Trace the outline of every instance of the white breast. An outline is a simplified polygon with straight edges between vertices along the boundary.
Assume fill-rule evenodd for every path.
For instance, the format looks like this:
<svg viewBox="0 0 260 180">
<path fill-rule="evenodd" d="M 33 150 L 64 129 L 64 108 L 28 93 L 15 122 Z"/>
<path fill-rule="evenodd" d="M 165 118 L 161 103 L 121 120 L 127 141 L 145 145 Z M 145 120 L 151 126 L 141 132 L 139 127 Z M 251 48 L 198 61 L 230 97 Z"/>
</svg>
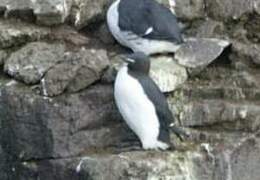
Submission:
<svg viewBox="0 0 260 180">
<path fill-rule="evenodd" d="M 119 20 L 118 7 L 120 0 L 116 0 L 109 8 L 107 12 L 107 23 L 110 31 L 117 41 L 121 44 L 125 46 L 128 46 L 125 38 L 122 31 L 120 30 L 119 25 Z"/>
<path fill-rule="evenodd" d="M 116 78 L 115 85 L 115 90 L 114 92 L 116 103 L 121 114 L 128 125 L 132 129 L 142 142 L 143 148 L 148 149 L 153 149 L 160 148 L 163 143 L 158 141 L 159 129 L 159 122 L 156 113 L 155 109 L 152 103 L 148 98 L 139 82 L 134 78 L 128 74 L 126 65 L 125 67 L 121 68 Z M 164 144 L 166 146 L 165 150 L 168 146 Z"/>
</svg>

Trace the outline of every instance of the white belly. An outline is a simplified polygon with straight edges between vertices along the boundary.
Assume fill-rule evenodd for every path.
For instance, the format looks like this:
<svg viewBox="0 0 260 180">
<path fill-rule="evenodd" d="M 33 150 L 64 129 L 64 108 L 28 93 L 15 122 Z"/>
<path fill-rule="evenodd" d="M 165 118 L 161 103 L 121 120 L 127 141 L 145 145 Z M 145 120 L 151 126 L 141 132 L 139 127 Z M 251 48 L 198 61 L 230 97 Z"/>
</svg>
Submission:
<svg viewBox="0 0 260 180">
<path fill-rule="evenodd" d="M 127 67 L 122 67 L 118 73 L 115 83 L 115 88 L 114 92 L 116 103 L 121 114 L 128 125 L 132 129 L 142 142 L 143 148 L 148 149 L 155 149 L 159 148 L 164 149 L 168 148 L 168 145 L 158 141 L 159 131 L 159 123 L 154 106 L 145 94 L 143 88 L 136 79 L 131 76 L 127 73 Z M 164 147 L 160 146 L 166 146 Z"/>
<path fill-rule="evenodd" d="M 108 10 L 107 15 L 107 21 L 109 29 L 112 34 L 118 42 L 122 45 L 132 49 L 133 51 L 138 52 L 136 51 L 141 51 L 148 55 L 158 53 L 171 52 L 175 52 L 179 49 L 180 45 L 177 45 L 171 42 L 167 41 L 151 40 L 143 38 L 132 33 L 128 31 L 121 31 L 119 27 L 119 21 L 118 8 L 119 0 L 117 0 L 112 4 Z"/>
</svg>

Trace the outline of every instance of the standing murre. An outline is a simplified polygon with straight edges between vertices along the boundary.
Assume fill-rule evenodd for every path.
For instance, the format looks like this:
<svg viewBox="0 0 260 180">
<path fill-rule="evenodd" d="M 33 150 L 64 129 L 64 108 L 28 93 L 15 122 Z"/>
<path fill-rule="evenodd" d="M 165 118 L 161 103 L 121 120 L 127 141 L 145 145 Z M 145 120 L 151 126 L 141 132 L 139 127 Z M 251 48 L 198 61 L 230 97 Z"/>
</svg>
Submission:
<svg viewBox="0 0 260 180">
<path fill-rule="evenodd" d="M 179 48 L 181 43 L 183 43 L 183 39 L 181 35 L 181 31 L 178 25 L 177 19 L 175 15 L 167 8 L 160 4 L 154 0 L 116 0 L 109 8 L 107 14 L 107 23 L 111 33 L 120 44 L 129 48 L 133 50 L 134 52 L 141 51 L 148 55 L 152 54 L 170 52 L 175 53 Z"/>
<path fill-rule="evenodd" d="M 123 118 L 132 131 L 138 136 L 144 149 L 158 149 L 165 150 L 169 148 L 171 144 L 170 141 L 170 130 L 174 130 L 172 131 L 181 138 L 181 135 L 187 136 L 185 132 L 179 128 L 173 125 L 174 119 L 164 95 L 159 89 L 153 80 L 149 77 L 150 63 L 148 56 L 141 52 L 137 52 L 123 58 L 123 60 L 127 62 L 127 65 L 123 66 L 119 71 L 116 78 L 115 82 L 114 93 L 116 104 Z"/>
</svg>

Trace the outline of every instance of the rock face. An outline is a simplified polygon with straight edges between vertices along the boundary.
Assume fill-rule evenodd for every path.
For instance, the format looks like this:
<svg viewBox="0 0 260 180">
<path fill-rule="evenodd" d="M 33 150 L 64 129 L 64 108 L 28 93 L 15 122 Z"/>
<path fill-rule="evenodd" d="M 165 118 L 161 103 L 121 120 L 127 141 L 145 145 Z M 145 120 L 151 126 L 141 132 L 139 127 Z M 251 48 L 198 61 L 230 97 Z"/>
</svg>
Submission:
<svg viewBox="0 0 260 180">
<path fill-rule="evenodd" d="M 214 17 L 214 18 L 218 18 L 234 19 L 238 19 L 244 14 L 250 12 L 252 12 L 254 8 L 254 3 L 258 0 L 249 1 L 251 0 L 233 0 L 229 1 L 219 0 L 216 0 L 212 1 L 208 1 L 207 0 L 206 5 L 209 10 L 210 15 Z"/>
<path fill-rule="evenodd" d="M 74 53 L 67 53 L 64 62 L 60 63 L 51 69 L 41 81 L 42 91 L 45 96 L 51 96 L 58 95 L 62 93 L 66 90 L 69 92 L 76 92 L 83 89 L 87 87 L 96 81 L 99 80 L 105 68 L 109 65 L 109 61 L 105 51 L 101 50 L 93 50 L 95 49 L 87 50 L 83 49 L 78 52 Z"/>
<path fill-rule="evenodd" d="M 19 88 L 19 83 L 14 84 L 8 84 L 1 90 L 1 102 L 5 103 L 5 107 L 2 109 L 0 117 L 10 120 L 1 122 L 4 130 L 0 133 L 8 145 L 9 153 L 21 160 L 40 159 L 64 157 L 71 157 L 79 155 L 88 149 L 95 148 L 100 148 L 115 144 L 120 136 L 117 134 L 116 129 L 105 125 L 113 124 L 115 119 L 119 118 L 113 102 L 112 90 L 111 86 L 95 86 L 84 92 L 72 95 L 62 97 L 55 99 L 47 98 L 37 95 L 32 95 L 32 90 Z M 18 109 L 21 107 L 23 108 L 23 113 Z M 19 116 L 19 120 L 12 117 Z M 11 131 L 15 132 L 12 135 Z"/>
<path fill-rule="evenodd" d="M 171 92 L 182 85 L 187 79 L 188 78 L 187 73 L 185 68 L 179 65 L 175 62 L 173 58 L 168 57 L 158 57 L 160 58 L 156 58 L 152 59 L 150 75 L 157 84 L 161 90 L 161 91 L 166 92 Z"/>
<path fill-rule="evenodd" d="M 118 68 L 121 62 L 118 55 L 127 52 L 116 43 L 107 30 L 105 22 L 106 9 L 112 1 L 96 0 L 44 0 L 26 1 L 0 0 L 0 167 L 0 180 L 35 180 L 39 179 L 58 180 L 90 179 L 95 180 L 105 179 L 110 180 L 130 179 L 213 180 L 259 180 L 260 126 L 260 82 L 259 59 L 260 25 L 259 0 L 233 0 L 229 1 L 219 0 L 204 1 L 200 0 L 157 0 L 169 7 L 173 8 L 184 27 L 184 35 L 189 41 L 174 55 L 158 55 L 151 57 L 152 61 L 151 76 L 166 94 L 171 109 L 178 125 L 183 127 L 191 136 L 182 143 L 171 133 L 171 141 L 176 147 L 175 151 L 130 151 L 127 147 L 139 142 L 136 136 L 127 128 L 114 103 L 113 92 L 113 82 Z"/>
<path fill-rule="evenodd" d="M 203 18 L 205 14 L 204 7 L 205 9 L 204 1 L 202 0 L 174 0 L 176 5 L 175 11 L 178 17 L 183 18 L 181 19 L 191 20 L 196 19 Z"/>
<path fill-rule="evenodd" d="M 0 65 L 3 65 L 7 57 L 7 53 L 6 52 L 2 50 L 1 52 L 0 50 Z"/>
<path fill-rule="evenodd" d="M 196 74 L 203 70 L 203 69 L 217 58 L 230 43 L 226 41 L 222 40 L 214 39 L 187 39 L 184 45 L 180 47 L 180 48 L 175 54 L 175 58 L 179 64 L 189 69 L 190 74 Z"/>
<path fill-rule="evenodd" d="M 38 82 L 39 82 L 42 77 L 49 69 L 50 68 L 59 62 L 63 60 L 63 56 L 65 49 L 63 45 L 59 44 L 49 44 L 41 42 L 37 42 L 35 43 L 31 43 L 25 46 L 21 49 L 11 55 L 7 60 L 4 67 L 5 72 L 9 74 L 11 76 L 26 83 L 27 84 L 34 84 Z"/>
<path fill-rule="evenodd" d="M 46 37 L 49 33 L 48 29 L 32 25 L 14 21 L 5 21 L 1 20 L 0 25 L 0 48 L 9 48 L 23 44 L 29 41 L 36 41 Z"/>
<path fill-rule="evenodd" d="M 73 22 L 76 28 L 80 29 L 85 26 L 96 21 L 99 21 L 104 18 L 106 10 L 108 6 L 108 0 L 90 1 L 92 0 L 75 0 L 74 3 L 73 7 L 74 9 L 74 13 L 72 16 Z"/>
<path fill-rule="evenodd" d="M 17 1 L 8 0 L 4 0 L 0 2 L 0 7 L 2 7 L 2 10 L 6 17 L 14 17 L 23 19 L 33 21 L 34 17 L 32 16 L 36 16 L 36 19 L 37 23 L 45 25 L 54 25 L 63 23 L 66 19 L 70 12 L 72 1 L 70 0 L 53 0 L 47 1 L 39 0 L 29 1 L 25 0 Z"/>
<path fill-rule="evenodd" d="M 42 0 L 36 0 L 32 5 L 34 14 L 35 14 L 37 19 L 37 23 L 45 25 L 50 25 L 48 26 L 59 24 L 64 22 L 69 15 L 72 4 L 72 1 L 70 0 L 52 0 L 48 1 Z"/>
</svg>

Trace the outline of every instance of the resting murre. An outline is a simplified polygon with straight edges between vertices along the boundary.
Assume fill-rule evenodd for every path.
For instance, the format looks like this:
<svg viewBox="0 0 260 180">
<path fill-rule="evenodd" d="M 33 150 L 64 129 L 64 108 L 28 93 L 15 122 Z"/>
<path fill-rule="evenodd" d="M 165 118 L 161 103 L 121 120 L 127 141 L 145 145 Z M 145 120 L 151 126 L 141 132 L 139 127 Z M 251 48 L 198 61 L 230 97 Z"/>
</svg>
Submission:
<svg viewBox="0 0 260 180">
<path fill-rule="evenodd" d="M 160 4 L 154 0 L 116 0 L 109 8 L 107 14 L 107 23 L 110 30 L 112 34 L 118 42 L 122 45 L 127 47 L 131 49 L 135 52 L 140 51 L 144 52 L 147 55 L 159 53 L 164 53 L 169 52 L 173 53 L 177 51 L 180 46 L 183 42 L 183 39 L 181 35 L 181 31 L 178 25 L 177 19 L 175 15 L 167 8 Z"/>
<path fill-rule="evenodd" d="M 160 90 L 153 80 L 149 77 L 150 63 L 148 56 L 141 52 L 137 52 L 135 53 L 124 57 L 123 60 L 127 62 L 127 65 L 123 66 L 119 71 L 116 78 L 114 88 L 114 93 L 116 104 L 122 116 L 127 124 L 133 132 L 137 135 L 141 142 L 143 149 L 159 149 L 164 150 L 168 149 L 171 145 L 170 140 L 170 129 L 179 136 L 183 135 L 187 136 L 185 132 L 179 128 L 173 125 L 174 119 L 164 95 Z"/>
</svg>

